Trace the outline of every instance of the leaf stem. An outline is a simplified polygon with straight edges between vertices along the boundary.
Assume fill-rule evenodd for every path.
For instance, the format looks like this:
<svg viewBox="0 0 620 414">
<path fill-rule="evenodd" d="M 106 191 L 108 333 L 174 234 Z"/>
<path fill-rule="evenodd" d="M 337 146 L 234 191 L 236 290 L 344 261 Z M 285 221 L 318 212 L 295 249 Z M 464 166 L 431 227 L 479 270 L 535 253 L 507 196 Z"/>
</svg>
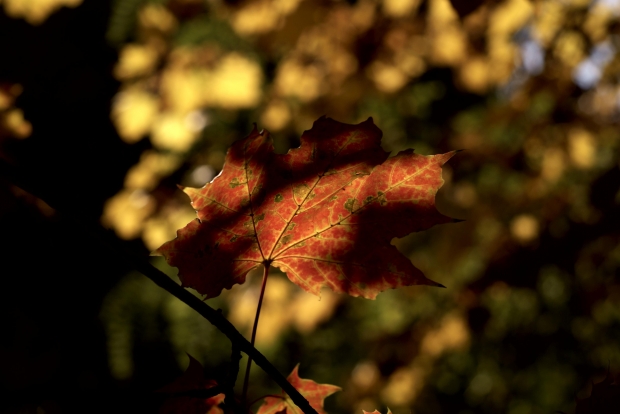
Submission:
<svg viewBox="0 0 620 414">
<path fill-rule="evenodd" d="M 267 281 L 270 264 L 269 262 L 264 264 L 264 270 L 260 294 L 253 326 L 250 344 L 254 347 L 259 318 L 263 300 Z M 243 386 L 242 397 L 242 401 L 245 406 L 246 401 L 249 382 L 250 370 L 251 372 L 252 357 L 248 354 L 248 359 Z"/>
</svg>

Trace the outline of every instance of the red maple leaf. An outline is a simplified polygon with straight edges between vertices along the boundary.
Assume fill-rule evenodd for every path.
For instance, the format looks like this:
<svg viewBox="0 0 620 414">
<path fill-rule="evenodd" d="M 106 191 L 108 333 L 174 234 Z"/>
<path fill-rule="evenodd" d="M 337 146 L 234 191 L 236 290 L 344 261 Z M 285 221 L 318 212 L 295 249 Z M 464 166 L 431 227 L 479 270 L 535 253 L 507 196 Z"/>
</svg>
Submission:
<svg viewBox="0 0 620 414">
<path fill-rule="evenodd" d="M 301 138 L 301 145 L 285 154 L 275 154 L 269 133 L 254 129 L 249 136 L 234 143 L 227 153 L 224 167 L 220 175 L 200 189 L 185 188 L 199 217 L 177 232 L 177 238 L 164 244 L 155 252 L 164 256 L 170 265 L 178 267 L 183 286 L 192 287 L 209 298 L 218 296 L 223 288 L 229 289 L 236 283 L 243 284 L 248 272 L 260 265 L 273 265 L 286 273 L 289 279 L 307 291 L 317 295 L 324 286 L 336 292 L 372 298 L 385 289 L 421 284 L 441 286 L 426 277 L 389 242 L 395 237 L 400 237 L 453 220 L 438 212 L 435 206 L 435 194 L 442 184 L 441 167 L 455 152 L 424 157 L 406 149 L 390 159 L 380 145 L 382 133 L 370 119 L 357 125 L 344 124 L 322 116 Z"/>
<path fill-rule="evenodd" d="M 287 378 L 287 379 L 308 401 L 311 406 L 316 410 L 318 414 L 326 414 L 324 407 L 324 399 L 334 393 L 341 390 L 340 387 L 328 384 L 320 384 L 308 379 L 301 379 L 298 374 L 298 364 Z M 274 414 L 278 413 L 289 414 L 303 414 L 303 412 L 283 391 L 281 396 L 272 396 L 266 397 L 263 403 L 258 409 L 257 414 Z"/>
<path fill-rule="evenodd" d="M 200 398 L 195 396 L 189 395 L 193 392 L 210 389 L 218 385 L 213 379 L 205 379 L 202 364 L 190 355 L 188 354 L 190 360 L 189 365 L 184 374 L 171 383 L 158 390 L 158 392 L 172 395 L 162 405 L 159 412 L 161 414 L 222 414 L 225 412 L 218 406 L 225 400 L 225 395 L 221 393 L 209 398 Z"/>
</svg>

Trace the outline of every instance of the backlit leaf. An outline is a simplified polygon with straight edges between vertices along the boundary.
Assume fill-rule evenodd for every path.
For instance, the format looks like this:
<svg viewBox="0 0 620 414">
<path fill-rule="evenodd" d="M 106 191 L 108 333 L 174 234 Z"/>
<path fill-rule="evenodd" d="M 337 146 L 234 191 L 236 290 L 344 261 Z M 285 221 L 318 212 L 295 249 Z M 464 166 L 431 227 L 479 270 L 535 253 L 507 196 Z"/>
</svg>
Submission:
<svg viewBox="0 0 620 414">
<path fill-rule="evenodd" d="M 301 146 L 282 155 L 273 153 L 273 144 L 268 132 L 260 132 L 255 128 L 249 136 L 234 143 L 228 152 L 222 173 L 201 189 L 185 188 L 199 217 L 177 232 L 177 238 L 164 244 L 155 252 L 165 256 L 169 264 L 179 268 L 179 276 L 184 286 L 194 288 L 209 298 L 219 295 L 222 289 L 243 283 L 248 272 L 262 264 L 275 266 L 287 274 L 288 278 L 308 292 L 319 295 L 323 286 L 340 293 L 370 298 L 387 289 L 420 284 L 439 285 L 427 279 L 390 243 L 393 238 L 428 229 L 434 225 L 452 221 L 435 209 L 435 194 L 442 184 L 441 167 L 455 152 L 429 156 L 418 155 L 409 149 L 391 157 L 380 147 L 381 132 L 370 119 L 357 125 L 344 124 L 328 118 L 320 118 L 301 138 Z"/>
</svg>

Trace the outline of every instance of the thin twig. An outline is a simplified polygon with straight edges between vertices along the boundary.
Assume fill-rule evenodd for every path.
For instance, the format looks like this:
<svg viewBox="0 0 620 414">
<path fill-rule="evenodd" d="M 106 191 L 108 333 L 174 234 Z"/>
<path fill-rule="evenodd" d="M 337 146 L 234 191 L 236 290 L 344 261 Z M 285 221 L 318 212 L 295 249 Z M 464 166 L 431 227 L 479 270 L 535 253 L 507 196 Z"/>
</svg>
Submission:
<svg viewBox="0 0 620 414">
<path fill-rule="evenodd" d="M 266 286 L 268 276 L 269 268 L 269 263 L 267 262 L 264 266 L 264 270 L 260 294 L 257 306 L 257 308 L 250 341 L 251 345 L 254 347 L 259 318 Z M 245 375 L 244 379 L 242 395 L 242 402 L 245 407 L 247 399 L 247 394 L 252 360 L 251 356 L 248 356 Z"/>
</svg>

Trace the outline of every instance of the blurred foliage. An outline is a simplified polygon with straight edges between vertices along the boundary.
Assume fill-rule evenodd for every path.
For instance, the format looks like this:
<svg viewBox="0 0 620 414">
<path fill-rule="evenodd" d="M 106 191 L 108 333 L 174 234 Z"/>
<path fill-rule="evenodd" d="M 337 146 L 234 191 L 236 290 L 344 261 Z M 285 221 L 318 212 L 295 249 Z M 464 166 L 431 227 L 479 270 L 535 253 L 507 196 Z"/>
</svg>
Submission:
<svg viewBox="0 0 620 414">
<path fill-rule="evenodd" d="M 3 4 L 6 14 L 13 18 L 20 18 L 24 19 L 29 23 L 33 25 L 40 25 L 53 13 L 62 7 L 78 7 L 82 2 L 82 0 L 0 0 L 0 4 Z"/>
<path fill-rule="evenodd" d="M 286 373 L 299 361 L 306 378 L 342 386 L 344 391 L 327 400 L 328 412 L 354 412 L 392 409 L 394 413 L 524 413 L 574 412 L 575 398 L 588 396 L 590 380 L 604 378 L 606 369 L 620 370 L 620 157 L 620 82 L 620 2 L 613 0 L 491 0 L 487 1 L 411 0 L 306 1 L 298 0 L 136 0 L 113 2 L 107 38 L 120 52 L 113 74 L 121 84 L 109 114 L 122 140 L 144 150 L 139 160 L 127 173 L 123 189 L 107 201 L 101 221 L 124 239 L 140 239 L 153 251 L 196 215 L 176 184 L 199 187 L 219 174 L 228 145 L 249 132 L 253 121 L 275 133 L 276 147 L 280 153 L 298 144 L 299 136 L 322 114 L 350 124 L 372 116 L 384 133 L 384 148 L 392 152 L 411 147 L 424 154 L 466 148 L 444 170 L 445 185 L 437 197 L 440 211 L 467 222 L 440 227 L 393 242 L 430 278 L 446 285 L 448 289 L 410 288 L 382 293 L 374 302 L 324 293 L 320 302 L 275 273 L 270 278 L 256 344 Z M 164 334 L 182 366 L 187 351 L 216 372 L 229 353 L 224 342 L 193 313 L 145 282 L 129 274 L 109 295 L 102 308 L 112 372 L 119 379 L 130 378 L 139 343 Z M 242 331 L 249 333 L 259 289 L 255 276 L 213 301 Z M 30 126 L 11 102 L 19 86 L 0 88 L 1 135 L 27 136 Z M 254 370 L 252 395 L 277 391 L 258 369 Z M 35 16 L 16 11 L 15 1 L 2 0 L 7 13 L 16 17 Z M 34 25 L 42 17 L 25 17 Z"/>
<path fill-rule="evenodd" d="M 32 133 L 32 125 L 25 119 L 23 111 L 15 106 L 15 100 L 22 92 L 23 88 L 18 84 L 10 84 L 0 84 L 0 146 L 5 139 L 20 139 L 27 138 Z"/>
</svg>

